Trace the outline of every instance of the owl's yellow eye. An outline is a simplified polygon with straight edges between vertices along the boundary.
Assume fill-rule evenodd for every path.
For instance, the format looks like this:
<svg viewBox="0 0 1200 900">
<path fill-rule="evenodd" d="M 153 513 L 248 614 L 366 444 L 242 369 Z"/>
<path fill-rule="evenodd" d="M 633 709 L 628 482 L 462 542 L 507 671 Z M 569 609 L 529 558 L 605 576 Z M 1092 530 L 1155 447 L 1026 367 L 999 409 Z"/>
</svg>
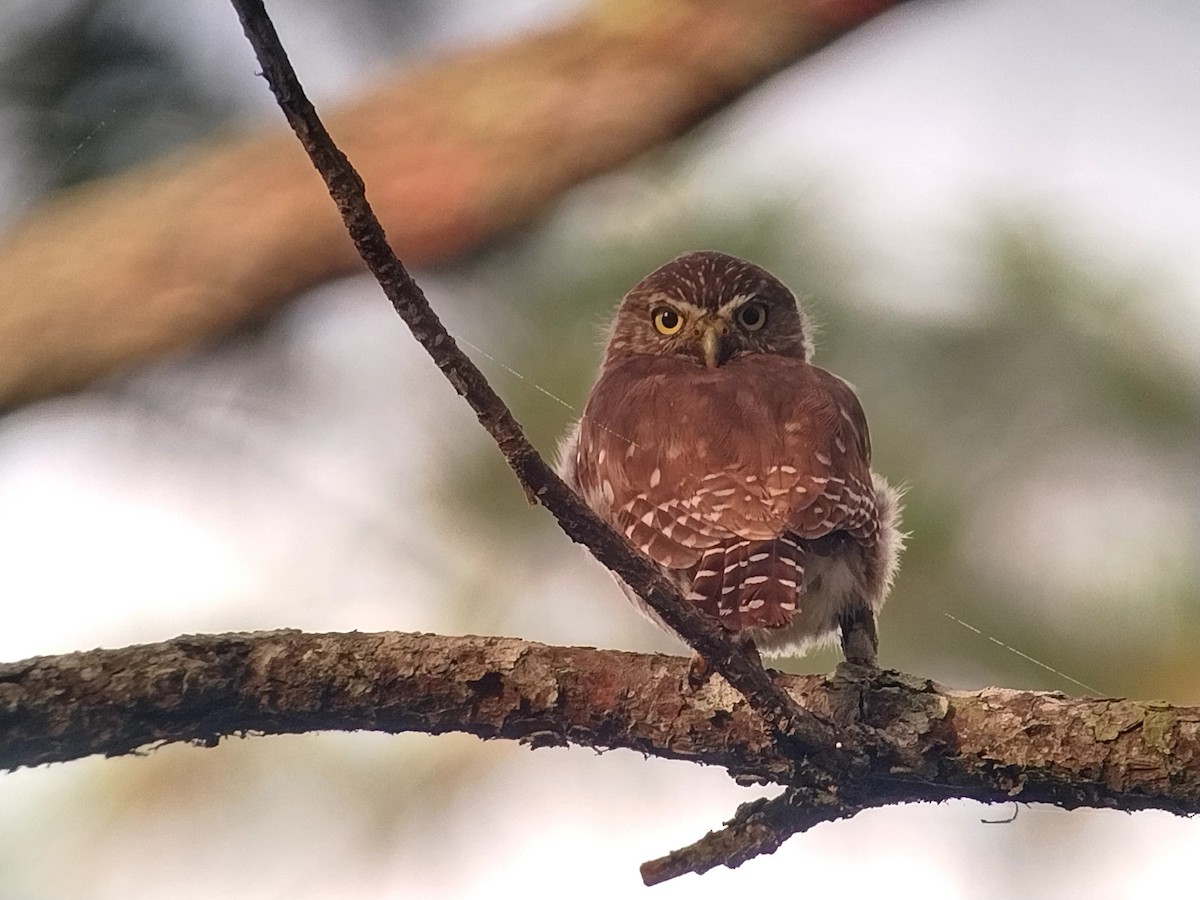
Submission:
<svg viewBox="0 0 1200 900">
<path fill-rule="evenodd" d="M 767 316 L 765 305 L 759 303 L 747 303 L 737 309 L 736 316 L 738 322 L 746 331 L 753 332 L 760 330 L 766 324 Z"/>
<path fill-rule="evenodd" d="M 681 329 L 683 322 L 682 318 L 675 310 L 668 307 L 660 307 L 653 312 L 653 322 L 656 329 L 662 335 L 674 335 Z"/>
</svg>

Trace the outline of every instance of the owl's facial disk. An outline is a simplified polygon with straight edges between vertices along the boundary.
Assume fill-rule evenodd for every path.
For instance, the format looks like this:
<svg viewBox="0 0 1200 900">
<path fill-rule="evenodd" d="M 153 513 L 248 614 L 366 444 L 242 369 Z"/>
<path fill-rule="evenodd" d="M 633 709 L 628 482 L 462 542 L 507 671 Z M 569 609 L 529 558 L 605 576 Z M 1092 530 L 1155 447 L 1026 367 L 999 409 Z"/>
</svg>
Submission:
<svg viewBox="0 0 1200 900">
<path fill-rule="evenodd" d="M 714 310 L 702 308 L 686 301 L 662 302 L 652 307 L 652 324 L 657 333 L 673 340 L 677 352 L 696 356 L 708 369 L 716 368 L 750 347 L 749 336 L 765 326 L 767 316 L 766 307 L 752 297 L 738 296 Z"/>
<path fill-rule="evenodd" d="M 761 353 L 784 355 L 806 360 L 811 352 L 804 315 L 792 293 L 774 276 L 752 263 L 713 250 L 683 254 L 647 275 L 624 296 L 609 336 L 604 365 L 616 364 L 632 355 L 671 356 L 687 359 L 714 370 L 746 354 Z"/>
</svg>

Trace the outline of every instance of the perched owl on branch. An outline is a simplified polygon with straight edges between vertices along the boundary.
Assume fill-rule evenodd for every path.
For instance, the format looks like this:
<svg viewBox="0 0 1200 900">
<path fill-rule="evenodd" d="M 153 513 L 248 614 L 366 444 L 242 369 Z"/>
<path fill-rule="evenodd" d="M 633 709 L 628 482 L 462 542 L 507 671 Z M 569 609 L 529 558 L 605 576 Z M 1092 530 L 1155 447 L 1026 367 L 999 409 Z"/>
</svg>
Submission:
<svg viewBox="0 0 1200 900">
<path fill-rule="evenodd" d="M 874 665 L 877 647 L 875 617 L 886 598 L 902 546 L 898 493 L 870 469 L 870 443 L 863 409 L 849 384 L 810 363 L 812 344 L 808 322 L 790 290 L 761 267 L 716 251 L 681 255 L 645 277 L 621 300 L 600 369 L 580 420 L 562 445 L 560 473 L 593 509 L 678 584 L 682 593 L 723 626 L 768 653 L 802 652 L 839 635 L 846 660 Z M 632 599 L 656 622 L 658 618 L 626 587 Z"/>
</svg>

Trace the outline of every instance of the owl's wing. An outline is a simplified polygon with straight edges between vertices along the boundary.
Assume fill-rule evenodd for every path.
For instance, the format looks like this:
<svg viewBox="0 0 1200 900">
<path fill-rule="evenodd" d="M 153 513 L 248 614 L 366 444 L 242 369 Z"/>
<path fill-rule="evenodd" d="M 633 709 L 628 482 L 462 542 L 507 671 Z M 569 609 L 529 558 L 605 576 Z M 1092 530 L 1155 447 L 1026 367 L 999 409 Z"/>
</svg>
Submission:
<svg viewBox="0 0 1200 900">
<path fill-rule="evenodd" d="M 735 535 L 718 520 L 703 514 L 702 476 L 708 470 L 697 456 L 695 435 L 672 425 L 681 404 L 679 389 L 670 390 L 655 375 L 655 368 L 674 364 L 672 360 L 634 358 L 601 373 L 572 442 L 564 443 L 563 451 L 573 456 L 573 466 L 560 462 L 560 470 L 580 493 L 589 506 L 647 556 L 668 569 L 687 569 L 697 564 L 703 551 Z M 693 422 L 709 421 L 711 412 L 697 408 Z M 691 367 L 683 369 L 685 381 Z"/>
<path fill-rule="evenodd" d="M 842 530 L 861 540 L 871 540 L 876 528 L 875 501 L 869 466 L 870 446 L 865 414 L 851 387 L 825 370 L 805 365 L 803 369 L 780 366 L 778 375 L 785 376 L 764 393 L 763 404 L 755 426 L 740 433 L 721 461 L 711 460 L 707 472 L 683 491 L 693 528 L 713 543 L 732 537 L 754 541 L 769 540 L 788 533 L 810 541 Z"/>
<path fill-rule="evenodd" d="M 578 488 L 592 507 L 643 552 L 667 568 L 686 569 L 698 564 L 705 550 L 731 540 L 768 541 L 788 533 L 812 540 L 842 529 L 861 539 L 869 539 L 876 525 L 869 467 L 870 450 L 865 416 L 851 388 L 835 376 L 799 361 L 773 361 L 767 379 L 754 379 L 754 391 L 738 391 L 742 385 L 718 381 L 703 392 L 689 394 L 679 386 L 668 396 L 655 389 L 653 379 L 628 378 L 596 390 L 580 428 L 576 456 Z"/>
<path fill-rule="evenodd" d="M 836 531 L 844 531 L 861 540 L 868 541 L 874 537 L 877 526 L 876 504 L 870 469 L 870 445 L 868 427 L 860 402 L 850 386 L 836 376 L 814 367 L 814 387 L 801 399 L 794 421 L 804 427 L 787 436 L 783 449 L 797 471 L 779 484 L 791 490 L 787 522 L 788 530 L 802 538 L 816 539 Z"/>
</svg>

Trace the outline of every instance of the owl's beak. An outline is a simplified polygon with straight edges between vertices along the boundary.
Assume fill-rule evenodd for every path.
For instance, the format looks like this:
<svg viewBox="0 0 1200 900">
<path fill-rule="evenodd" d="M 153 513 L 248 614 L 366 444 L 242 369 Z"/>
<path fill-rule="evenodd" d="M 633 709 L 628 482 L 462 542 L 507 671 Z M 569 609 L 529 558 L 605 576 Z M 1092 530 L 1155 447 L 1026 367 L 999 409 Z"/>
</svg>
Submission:
<svg viewBox="0 0 1200 900">
<path fill-rule="evenodd" d="M 726 331 L 726 323 L 720 320 L 709 320 L 702 323 L 699 343 L 702 350 L 705 363 L 708 368 L 715 368 L 723 362 L 723 353 L 722 340 Z"/>
</svg>

